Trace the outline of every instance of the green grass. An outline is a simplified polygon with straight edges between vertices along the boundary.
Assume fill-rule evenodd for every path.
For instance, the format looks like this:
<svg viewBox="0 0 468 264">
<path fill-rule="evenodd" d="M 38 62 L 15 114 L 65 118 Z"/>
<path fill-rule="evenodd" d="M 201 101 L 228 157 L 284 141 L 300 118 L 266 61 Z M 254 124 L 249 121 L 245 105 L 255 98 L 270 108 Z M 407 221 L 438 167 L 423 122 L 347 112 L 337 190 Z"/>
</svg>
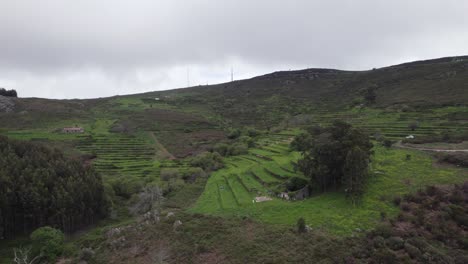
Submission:
<svg viewBox="0 0 468 264">
<path fill-rule="evenodd" d="M 406 193 L 413 192 L 428 185 L 458 183 L 468 179 L 467 169 L 443 168 L 434 167 L 431 156 L 421 152 L 397 149 L 388 149 L 378 146 L 374 148 L 375 153 L 372 164 L 372 174 L 365 194 L 360 204 L 356 206 L 351 205 L 342 193 L 333 191 L 314 195 L 303 201 L 285 201 L 275 198 L 271 201 L 260 203 L 245 202 L 240 205 L 235 203 L 232 193 L 235 193 L 237 197 L 253 197 L 258 196 L 256 192 L 245 193 L 245 187 L 240 184 L 225 184 L 225 178 L 230 179 L 236 174 L 248 188 L 255 188 L 260 190 L 259 196 L 268 193 L 268 187 L 263 186 L 254 178 L 248 175 L 249 171 L 257 172 L 266 181 L 266 176 L 260 172 L 265 165 L 271 168 L 278 168 L 279 164 L 289 164 L 300 156 L 296 153 L 275 158 L 276 166 L 270 166 L 274 162 L 254 163 L 249 163 L 241 159 L 229 159 L 238 167 L 230 166 L 212 174 L 204 190 L 196 204 L 188 211 L 229 217 L 242 215 L 251 217 L 265 223 L 293 226 L 299 217 L 303 217 L 310 226 L 328 231 L 335 234 L 350 234 L 358 228 L 362 230 L 371 229 L 380 220 L 381 212 L 385 212 L 389 217 L 397 214 L 399 209 L 392 204 L 393 198 Z M 228 188 L 219 191 L 221 199 L 217 198 L 217 189 L 222 185 Z M 410 160 L 404 159 L 408 153 L 412 156 Z"/>
</svg>

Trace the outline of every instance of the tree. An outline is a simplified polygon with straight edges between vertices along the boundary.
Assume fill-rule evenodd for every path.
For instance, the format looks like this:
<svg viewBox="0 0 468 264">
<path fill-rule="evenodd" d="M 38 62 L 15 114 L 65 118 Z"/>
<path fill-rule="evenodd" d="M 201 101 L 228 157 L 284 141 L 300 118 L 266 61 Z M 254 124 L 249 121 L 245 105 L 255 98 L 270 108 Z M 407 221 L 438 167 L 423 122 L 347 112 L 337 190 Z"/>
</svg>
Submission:
<svg viewBox="0 0 468 264">
<path fill-rule="evenodd" d="M 290 144 L 290 148 L 293 150 L 300 151 L 304 151 L 311 148 L 312 140 L 312 138 L 310 134 L 308 133 L 301 133 L 293 139 L 293 140 Z"/>
<path fill-rule="evenodd" d="M 355 205 L 363 194 L 365 185 L 368 175 L 368 155 L 362 150 L 356 146 L 348 152 L 346 157 L 344 169 L 343 174 L 343 183 L 345 192 L 347 196 L 351 201 Z"/>
<path fill-rule="evenodd" d="M 14 253 L 14 257 L 13 262 L 16 264 L 33 264 L 38 262 L 41 257 L 41 255 L 40 255 L 33 257 L 31 255 L 31 247 L 26 247 L 28 248 L 19 247 L 21 248 L 15 248 L 13 249 Z"/>
<path fill-rule="evenodd" d="M 323 129 L 322 133 L 316 136 L 311 134 L 307 135 L 299 135 L 293 142 L 301 148 L 303 158 L 298 161 L 298 169 L 303 172 L 305 176 L 309 178 L 312 187 L 324 191 L 330 188 L 336 189 L 341 187 L 349 182 L 354 182 L 356 178 L 346 179 L 348 176 L 355 177 L 353 173 L 355 169 L 351 167 L 351 163 L 357 162 L 357 166 L 362 169 L 367 168 L 371 153 L 372 145 L 367 134 L 359 129 L 354 128 L 349 124 L 339 121 L 335 121 L 331 127 Z M 357 160 L 349 154 L 357 151 L 359 149 Z M 299 145 L 298 142 L 306 142 Z"/>
<path fill-rule="evenodd" d="M 364 93 L 364 99 L 370 104 L 371 104 L 375 103 L 377 95 L 376 96 L 375 88 L 373 87 L 369 87 L 371 88 L 367 88 Z"/>
<path fill-rule="evenodd" d="M 241 130 L 239 129 L 232 129 L 227 136 L 230 139 L 234 139 L 238 138 L 241 134 Z"/>
<path fill-rule="evenodd" d="M 297 227 L 298 233 L 305 233 L 306 231 L 306 226 L 304 218 L 303 219 L 302 217 L 298 219 L 297 223 Z"/>
<path fill-rule="evenodd" d="M 57 229 L 47 226 L 36 229 L 30 236 L 32 244 L 33 253 L 35 253 L 35 255 L 39 255 L 47 261 L 53 263 L 57 257 L 63 253 L 64 248 L 63 243 L 64 245 L 64 236 L 63 232 Z"/>
<path fill-rule="evenodd" d="M 12 97 L 17 97 L 17 94 L 16 90 L 7 90 L 3 88 L 0 88 L 0 94 L 1 96 Z"/>
<path fill-rule="evenodd" d="M 388 139 L 384 139 L 382 143 L 384 147 L 385 146 L 386 148 L 390 148 L 392 146 L 394 142 L 392 140 Z"/>
<path fill-rule="evenodd" d="M 191 159 L 191 165 L 194 167 L 199 167 L 206 171 L 206 172 L 213 171 L 217 170 L 223 167 L 224 167 L 222 157 L 219 153 L 215 152 L 211 153 L 212 152 L 204 152 Z"/>
<path fill-rule="evenodd" d="M 408 128 L 412 129 L 410 130 L 413 131 L 417 128 L 419 127 L 419 122 L 415 121 L 411 122 L 409 125 L 408 123 Z"/>
</svg>

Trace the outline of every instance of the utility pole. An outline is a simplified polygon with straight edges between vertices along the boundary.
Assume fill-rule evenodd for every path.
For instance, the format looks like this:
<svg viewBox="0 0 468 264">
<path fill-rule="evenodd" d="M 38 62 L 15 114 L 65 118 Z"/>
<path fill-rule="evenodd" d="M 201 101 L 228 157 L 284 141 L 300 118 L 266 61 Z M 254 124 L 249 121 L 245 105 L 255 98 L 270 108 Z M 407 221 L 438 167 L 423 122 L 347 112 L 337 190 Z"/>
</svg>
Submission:
<svg viewBox="0 0 468 264">
<path fill-rule="evenodd" d="M 233 66 L 231 66 L 231 82 L 233 82 L 233 78 L 234 80 L 233 75 L 234 75 Z"/>
<path fill-rule="evenodd" d="M 189 68 L 187 68 L 187 69 L 187 87 L 190 87 L 190 78 L 189 73 L 190 75 Z"/>
</svg>

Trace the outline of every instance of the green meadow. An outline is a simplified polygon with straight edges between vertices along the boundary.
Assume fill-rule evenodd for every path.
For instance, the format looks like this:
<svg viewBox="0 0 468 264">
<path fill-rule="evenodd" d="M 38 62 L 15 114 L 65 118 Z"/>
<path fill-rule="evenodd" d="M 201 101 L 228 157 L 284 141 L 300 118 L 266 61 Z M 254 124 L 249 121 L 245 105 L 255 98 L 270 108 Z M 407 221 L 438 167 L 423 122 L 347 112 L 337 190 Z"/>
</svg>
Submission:
<svg viewBox="0 0 468 264">
<path fill-rule="evenodd" d="M 368 230 L 374 227 L 381 219 L 382 215 L 389 216 L 394 216 L 399 212 L 399 208 L 393 204 L 393 198 L 424 188 L 428 185 L 439 184 L 460 183 L 466 180 L 468 173 L 467 169 L 443 168 L 434 166 L 431 156 L 422 152 L 375 146 L 371 169 L 371 178 L 361 202 L 356 206 L 351 205 L 343 193 L 336 191 L 331 191 L 324 193 L 316 193 L 306 200 L 298 201 L 289 201 L 278 198 L 271 194 L 273 189 L 284 180 L 274 176 L 269 172 L 273 171 L 285 178 L 294 176 L 303 177 L 300 173 L 291 170 L 293 164 L 301 155 L 296 152 L 290 152 L 284 143 L 264 146 L 250 150 L 249 154 L 226 159 L 226 168 L 214 172 L 209 179 L 203 193 L 190 211 L 196 213 L 201 213 L 229 217 L 233 216 L 244 217 L 250 217 L 264 223 L 293 226 L 300 217 L 304 218 L 309 226 L 336 234 L 348 235 L 361 230 Z M 258 196 L 269 196 L 273 200 L 262 202 L 252 202 Z M 265 158 L 259 158 L 254 154 L 260 154 Z M 411 155 L 410 160 L 406 159 L 406 155 Z"/>
</svg>

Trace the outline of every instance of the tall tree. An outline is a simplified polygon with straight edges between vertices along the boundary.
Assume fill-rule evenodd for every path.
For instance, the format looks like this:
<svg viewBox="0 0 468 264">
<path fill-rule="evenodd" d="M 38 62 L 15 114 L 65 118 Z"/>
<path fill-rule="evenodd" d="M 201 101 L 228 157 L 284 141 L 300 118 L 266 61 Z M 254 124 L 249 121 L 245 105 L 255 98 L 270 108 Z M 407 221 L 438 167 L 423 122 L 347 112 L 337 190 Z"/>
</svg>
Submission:
<svg viewBox="0 0 468 264">
<path fill-rule="evenodd" d="M 351 201 L 354 205 L 358 202 L 364 191 L 366 181 L 368 177 L 368 157 L 367 153 L 362 150 L 358 147 L 353 147 L 346 156 L 345 164 L 343 174 L 343 184 L 344 190 L 347 196 Z"/>
<path fill-rule="evenodd" d="M 292 147 L 297 150 L 301 150 L 303 158 L 298 161 L 298 169 L 304 173 L 309 179 L 313 188 L 325 191 L 331 188 L 336 189 L 341 188 L 342 186 L 355 181 L 355 175 L 349 173 L 355 173 L 356 168 L 352 168 L 351 164 L 357 161 L 354 159 L 359 159 L 356 166 L 367 168 L 371 153 L 372 145 L 367 135 L 362 131 L 344 122 L 336 121 L 332 126 L 321 130 L 321 133 L 317 135 L 309 132 L 309 135 L 299 135 L 293 142 Z M 358 156 L 354 157 L 349 156 L 359 150 Z M 349 175 L 352 179 L 346 179 Z"/>
</svg>

